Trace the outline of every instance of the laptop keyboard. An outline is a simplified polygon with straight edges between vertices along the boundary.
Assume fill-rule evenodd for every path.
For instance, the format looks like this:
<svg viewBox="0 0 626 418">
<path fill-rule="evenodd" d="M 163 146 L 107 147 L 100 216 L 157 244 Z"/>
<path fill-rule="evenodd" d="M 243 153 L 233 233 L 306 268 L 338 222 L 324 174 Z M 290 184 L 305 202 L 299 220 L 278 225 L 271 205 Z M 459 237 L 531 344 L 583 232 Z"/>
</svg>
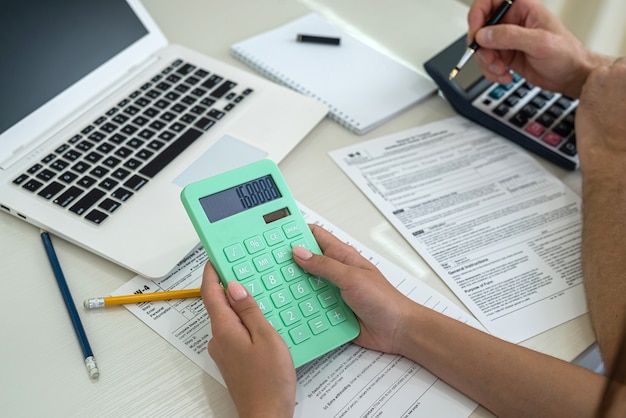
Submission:
<svg viewBox="0 0 626 418">
<path fill-rule="evenodd" d="M 95 224 L 100 224 L 128 201 L 165 167 L 205 132 L 221 121 L 243 100 L 253 92 L 252 88 L 241 87 L 235 82 L 192 64 L 176 60 L 153 78 L 72 137 L 65 143 L 13 180 L 14 184 Z"/>
</svg>

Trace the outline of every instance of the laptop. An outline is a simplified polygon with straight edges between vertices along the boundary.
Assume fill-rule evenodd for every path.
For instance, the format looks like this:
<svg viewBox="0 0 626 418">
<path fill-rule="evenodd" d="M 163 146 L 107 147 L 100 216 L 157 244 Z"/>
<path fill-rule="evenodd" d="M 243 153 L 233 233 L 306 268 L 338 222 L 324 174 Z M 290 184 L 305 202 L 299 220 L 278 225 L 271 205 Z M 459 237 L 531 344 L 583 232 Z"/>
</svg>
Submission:
<svg viewBox="0 0 626 418">
<path fill-rule="evenodd" d="M 146 277 L 164 277 L 199 241 L 178 196 L 186 184 L 266 157 L 278 163 L 328 114 L 325 105 L 255 75 L 181 46 L 169 44 L 139 0 L 67 0 L 50 4 L 23 0 L 6 4 L 0 17 L 0 53 L 4 58 L 0 93 L 0 209 Z"/>
</svg>

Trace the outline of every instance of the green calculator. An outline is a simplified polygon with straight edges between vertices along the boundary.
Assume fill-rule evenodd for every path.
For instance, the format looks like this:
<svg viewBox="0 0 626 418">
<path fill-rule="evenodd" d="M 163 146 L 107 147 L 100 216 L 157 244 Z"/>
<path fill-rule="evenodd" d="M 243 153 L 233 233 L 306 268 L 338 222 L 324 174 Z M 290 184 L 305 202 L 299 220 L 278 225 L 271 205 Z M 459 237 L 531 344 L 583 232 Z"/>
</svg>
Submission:
<svg viewBox="0 0 626 418">
<path fill-rule="evenodd" d="M 255 299 L 267 319 L 284 339 L 292 355 L 296 368 L 355 338 L 361 332 L 354 314 L 341 298 L 338 288 L 323 278 L 309 274 L 300 268 L 292 259 L 292 247 L 301 246 L 315 253 L 322 254 L 277 165 L 269 160 L 263 160 L 190 184 L 183 189 L 181 199 L 194 227 L 225 287 L 232 281 L 239 281 Z"/>
</svg>

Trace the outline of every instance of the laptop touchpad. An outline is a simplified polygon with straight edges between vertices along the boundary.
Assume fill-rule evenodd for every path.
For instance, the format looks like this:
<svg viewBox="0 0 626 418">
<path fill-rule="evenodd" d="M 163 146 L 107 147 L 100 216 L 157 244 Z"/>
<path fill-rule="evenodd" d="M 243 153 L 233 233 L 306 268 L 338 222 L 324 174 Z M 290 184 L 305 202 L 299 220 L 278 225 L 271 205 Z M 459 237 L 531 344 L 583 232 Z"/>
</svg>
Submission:
<svg viewBox="0 0 626 418">
<path fill-rule="evenodd" d="M 268 153 L 228 135 L 225 135 L 198 158 L 185 170 L 177 177 L 172 182 L 182 188 L 191 183 L 230 170 L 249 164 L 267 157 Z"/>
</svg>

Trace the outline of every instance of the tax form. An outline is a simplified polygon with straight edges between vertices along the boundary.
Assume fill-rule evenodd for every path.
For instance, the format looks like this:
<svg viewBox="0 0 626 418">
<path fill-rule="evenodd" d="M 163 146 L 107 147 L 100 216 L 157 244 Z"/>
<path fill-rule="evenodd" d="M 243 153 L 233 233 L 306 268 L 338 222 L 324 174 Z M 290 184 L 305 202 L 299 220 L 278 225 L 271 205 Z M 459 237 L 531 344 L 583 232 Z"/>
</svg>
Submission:
<svg viewBox="0 0 626 418">
<path fill-rule="evenodd" d="M 461 117 L 454 117 L 417 128 L 350 146 L 329 153 L 336 163 L 404 237 L 491 334 L 518 343 L 587 312 L 582 279 L 581 258 L 581 199 L 519 147 L 491 132 Z"/>
<path fill-rule="evenodd" d="M 298 369 L 295 417 L 424 417 L 443 416 L 453 418 L 469 417 L 477 404 L 439 379 L 421 366 L 401 356 L 381 353 L 348 343 Z M 211 334 L 210 320 L 201 299 L 197 298 L 125 305 L 131 312 L 213 377 L 224 385 L 221 374 L 206 350 Z M 307 222 L 317 224 L 332 232 L 340 239 L 356 248 L 365 257 L 375 264 L 396 288 L 416 302 L 484 331 L 480 323 L 436 291 L 398 267 L 373 252 L 306 207 L 299 205 Z M 166 277 L 153 280 L 137 276 L 115 291 L 115 295 L 199 287 L 203 269 L 208 257 L 200 244 Z"/>
</svg>

